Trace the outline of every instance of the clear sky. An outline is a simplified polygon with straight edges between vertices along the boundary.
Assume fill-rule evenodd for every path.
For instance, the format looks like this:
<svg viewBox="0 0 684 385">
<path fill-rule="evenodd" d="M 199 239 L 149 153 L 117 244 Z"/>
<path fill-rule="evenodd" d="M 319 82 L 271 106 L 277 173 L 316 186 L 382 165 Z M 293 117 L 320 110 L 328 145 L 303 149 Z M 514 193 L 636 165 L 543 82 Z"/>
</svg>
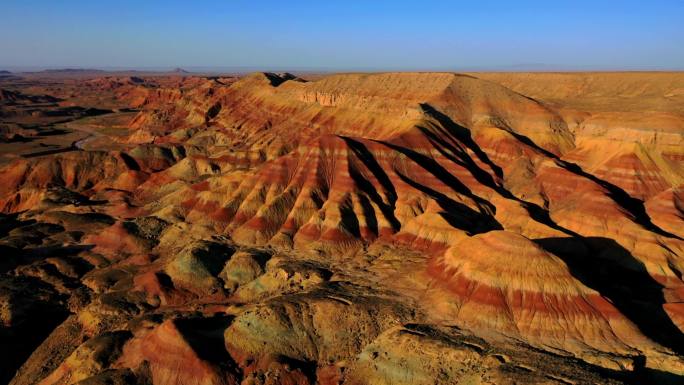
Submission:
<svg viewBox="0 0 684 385">
<path fill-rule="evenodd" d="M 684 0 L 614 1 L 610 0 L 480 1 L 386 1 L 320 0 L 316 1 L 168 0 L 2 0 L 0 7 L 0 69 L 12 67 L 187 68 L 214 68 L 247 67 L 252 69 L 403 70 L 436 69 L 609 69 L 684 69 Z"/>
</svg>

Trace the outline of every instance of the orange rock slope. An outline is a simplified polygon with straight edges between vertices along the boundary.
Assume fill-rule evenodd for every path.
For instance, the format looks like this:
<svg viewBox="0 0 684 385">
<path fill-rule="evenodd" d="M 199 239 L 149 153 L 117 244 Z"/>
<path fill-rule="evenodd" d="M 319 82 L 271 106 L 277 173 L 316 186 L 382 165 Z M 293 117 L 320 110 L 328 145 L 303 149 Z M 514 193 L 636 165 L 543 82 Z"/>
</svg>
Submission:
<svg viewBox="0 0 684 385">
<path fill-rule="evenodd" d="M 328 75 L 312 82 L 289 74 L 257 73 L 239 78 L 97 78 L 73 85 L 75 104 L 97 90 L 98 98 L 110 96 L 138 111 L 124 133 L 98 132 L 98 140 L 57 154 L 17 159 L 2 167 L 0 246 L 7 257 L 0 261 L 3 334 L 20 353 L 5 362 L 2 377 L 14 384 L 108 384 L 113 383 L 200 384 L 631 383 L 680 383 L 684 376 L 684 73 L 504 74 L 396 73 Z M 36 319 L 42 311 L 56 314 L 48 322 Z M 98 147 L 104 137 L 117 146 Z"/>
</svg>

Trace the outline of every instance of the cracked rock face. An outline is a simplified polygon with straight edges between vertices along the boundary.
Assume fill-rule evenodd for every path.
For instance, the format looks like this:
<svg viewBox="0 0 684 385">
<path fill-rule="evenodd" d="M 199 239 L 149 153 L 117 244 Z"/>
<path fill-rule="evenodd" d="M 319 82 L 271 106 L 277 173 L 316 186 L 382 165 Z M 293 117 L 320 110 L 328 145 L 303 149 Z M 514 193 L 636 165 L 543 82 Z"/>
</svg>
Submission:
<svg viewBox="0 0 684 385">
<path fill-rule="evenodd" d="M 257 73 L 241 77 L 106 77 L 45 83 L 36 78 L 7 85 L 0 79 L 0 126 L 7 140 L 0 143 L 0 346 L 1 384 L 310 384 L 557 384 L 682 383 L 684 379 L 684 193 L 684 75 L 675 73 L 575 74 L 487 74 L 403 73 L 327 75 L 310 81 L 288 74 Z M 45 145 L 46 137 L 66 145 Z"/>
</svg>

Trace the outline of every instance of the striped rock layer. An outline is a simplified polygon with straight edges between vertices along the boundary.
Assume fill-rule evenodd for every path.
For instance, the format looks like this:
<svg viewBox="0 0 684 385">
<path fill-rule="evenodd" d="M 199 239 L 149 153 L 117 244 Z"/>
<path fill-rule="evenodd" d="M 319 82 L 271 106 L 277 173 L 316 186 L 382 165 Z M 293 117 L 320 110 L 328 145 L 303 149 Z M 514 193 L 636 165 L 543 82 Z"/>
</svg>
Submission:
<svg viewBox="0 0 684 385">
<path fill-rule="evenodd" d="M 466 346 L 450 327 L 506 344 L 517 343 L 619 372 L 653 369 L 684 376 L 684 108 L 684 76 L 649 74 L 600 75 L 514 74 L 389 73 L 332 75 L 309 81 L 287 74 L 258 73 L 235 79 L 160 80 L 152 86 L 134 79 L 98 79 L 87 87 L 114 92 L 140 109 L 126 134 L 115 137 L 120 151 L 79 151 L 17 160 L 2 167 L 1 212 L 53 224 L 29 230 L 33 240 L 67 231 L 84 249 L 78 251 L 93 269 L 81 279 L 95 299 L 73 312 L 85 333 L 100 334 L 114 324 L 132 333 L 107 364 L 77 354 L 52 370 L 46 384 L 93 375 L 106 366 L 118 376 L 140 375 L 156 383 L 235 383 L 277 375 L 285 383 L 353 383 L 393 375 L 394 358 L 411 361 L 391 345 L 400 343 L 415 351 L 417 374 L 396 377 L 436 384 L 431 366 L 416 343 L 495 367 L 500 376 L 507 360 Z M 23 272 L 37 276 L 50 273 L 34 267 Z M 97 232 L 81 224 L 96 217 Z M 384 350 L 386 366 L 372 364 Z M 17 234 L 9 234 L 12 249 L 18 246 Z M 433 325 L 424 331 L 415 325 L 422 322 Z M 92 355 L 90 344 L 77 350 Z M 115 324 L 136 315 L 135 322 Z M 200 322 L 188 314 L 207 316 Z"/>
</svg>

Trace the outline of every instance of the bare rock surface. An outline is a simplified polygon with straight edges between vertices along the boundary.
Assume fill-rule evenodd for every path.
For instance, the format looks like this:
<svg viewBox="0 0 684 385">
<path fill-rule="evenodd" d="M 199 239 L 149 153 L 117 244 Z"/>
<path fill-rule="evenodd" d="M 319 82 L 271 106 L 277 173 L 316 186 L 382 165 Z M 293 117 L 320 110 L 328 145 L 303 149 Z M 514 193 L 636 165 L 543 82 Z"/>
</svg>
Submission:
<svg viewBox="0 0 684 385">
<path fill-rule="evenodd" d="M 259 73 L 238 77 L 205 77 L 181 72 L 152 77 L 94 75 L 82 78 L 0 79 L 0 346 L 0 384 L 220 384 L 557 384 L 682 383 L 684 379 L 684 281 L 684 77 L 681 73 L 473 74 L 431 73 L 334 74 L 310 80 L 290 74 Z"/>
</svg>

